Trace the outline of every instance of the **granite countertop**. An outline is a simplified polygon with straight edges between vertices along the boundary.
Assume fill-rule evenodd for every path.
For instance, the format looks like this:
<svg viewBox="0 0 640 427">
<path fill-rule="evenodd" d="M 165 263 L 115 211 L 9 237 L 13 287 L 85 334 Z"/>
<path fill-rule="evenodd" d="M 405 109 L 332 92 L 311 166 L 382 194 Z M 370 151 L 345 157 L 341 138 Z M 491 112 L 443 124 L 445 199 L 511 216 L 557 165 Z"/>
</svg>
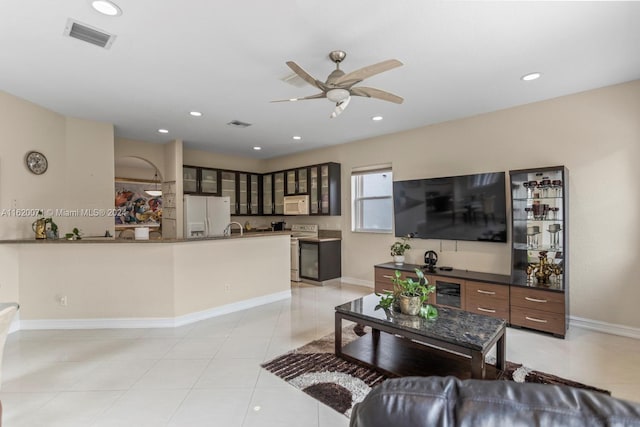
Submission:
<svg viewBox="0 0 640 427">
<path fill-rule="evenodd" d="M 298 238 L 300 241 L 317 242 L 340 241 L 342 240 L 341 238 L 333 237 L 300 237 Z"/>
<path fill-rule="evenodd" d="M 72 240 L 60 239 L 56 240 L 42 239 L 28 239 L 6 240 L 0 240 L 0 244 L 63 244 L 104 243 L 134 243 L 151 244 L 174 243 L 182 243 L 197 242 L 217 240 L 224 240 L 263 237 L 278 235 L 290 235 L 290 231 L 279 231 L 275 232 L 268 232 L 246 233 L 244 235 L 236 234 L 229 236 L 208 237 L 188 239 L 165 239 L 143 240 L 137 240 L 117 239 L 113 237 L 84 237 L 79 240 Z"/>
</svg>

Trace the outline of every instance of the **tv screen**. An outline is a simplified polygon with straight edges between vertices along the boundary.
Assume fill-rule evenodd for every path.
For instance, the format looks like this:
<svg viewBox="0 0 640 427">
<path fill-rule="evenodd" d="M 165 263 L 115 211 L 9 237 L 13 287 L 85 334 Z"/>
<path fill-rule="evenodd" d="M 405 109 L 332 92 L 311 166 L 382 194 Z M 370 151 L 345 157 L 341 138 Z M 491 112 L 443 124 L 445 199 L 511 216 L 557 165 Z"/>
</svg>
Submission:
<svg viewBox="0 0 640 427">
<path fill-rule="evenodd" d="M 410 235 L 415 238 L 451 240 L 507 242 L 506 200 L 505 191 L 505 172 L 495 172 L 460 176 L 400 181 L 393 182 L 395 236 L 400 237 Z"/>
</svg>

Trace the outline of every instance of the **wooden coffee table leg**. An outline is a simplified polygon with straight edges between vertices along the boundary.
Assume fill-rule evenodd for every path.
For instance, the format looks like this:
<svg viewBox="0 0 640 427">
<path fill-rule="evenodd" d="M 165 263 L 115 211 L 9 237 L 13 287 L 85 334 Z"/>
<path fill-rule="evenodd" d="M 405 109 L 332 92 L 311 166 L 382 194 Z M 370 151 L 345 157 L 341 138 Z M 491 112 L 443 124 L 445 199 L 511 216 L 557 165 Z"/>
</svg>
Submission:
<svg viewBox="0 0 640 427">
<path fill-rule="evenodd" d="M 340 356 L 342 353 L 341 349 L 342 347 L 342 316 L 338 313 L 336 311 L 335 316 L 335 352 L 336 356 Z"/>
<path fill-rule="evenodd" d="M 497 342 L 496 347 L 496 368 L 503 372 L 506 368 L 506 333 L 504 333 Z"/>
<path fill-rule="evenodd" d="M 479 351 L 472 351 L 471 370 L 471 377 L 474 379 L 484 379 L 486 372 L 485 366 L 484 357 L 483 353 Z"/>
</svg>

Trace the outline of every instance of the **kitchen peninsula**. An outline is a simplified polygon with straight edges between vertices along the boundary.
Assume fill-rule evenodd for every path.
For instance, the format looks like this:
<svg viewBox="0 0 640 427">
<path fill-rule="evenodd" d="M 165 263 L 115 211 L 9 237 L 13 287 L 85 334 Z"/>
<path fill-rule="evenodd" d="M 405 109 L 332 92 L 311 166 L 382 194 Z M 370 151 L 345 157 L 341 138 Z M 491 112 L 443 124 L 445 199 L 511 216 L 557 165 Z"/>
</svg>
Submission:
<svg viewBox="0 0 640 427">
<path fill-rule="evenodd" d="M 78 241 L 3 241 L 0 246 L 5 266 L 0 279 L 4 285 L 11 280 L 17 281 L 17 292 L 21 306 L 20 329 L 47 329 L 133 327 L 166 327 L 183 325 L 206 318 L 290 297 L 290 233 L 257 233 L 243 236 L 217 238 L 134 241 L 85 239 Z"/>
</svg>

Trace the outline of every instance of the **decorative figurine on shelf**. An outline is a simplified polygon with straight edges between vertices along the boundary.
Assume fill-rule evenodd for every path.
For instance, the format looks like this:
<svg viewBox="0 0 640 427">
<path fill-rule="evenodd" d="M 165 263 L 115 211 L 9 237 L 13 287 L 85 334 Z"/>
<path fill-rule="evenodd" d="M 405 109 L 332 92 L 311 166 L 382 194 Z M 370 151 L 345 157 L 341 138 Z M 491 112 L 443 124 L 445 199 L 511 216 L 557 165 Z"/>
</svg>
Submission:
<svg viewBox="0 0 640 427">
<path fill-rule="evenodd" d="M 558 276 L 562 274 L 563 271 L 561 265 L 549 261 L 547 257 L 547 251 L 539 251 L 539 262 L 529 264 L 526 271 L 529 278 L 531 279 L 533 275 L 536 279 L 537 284 L 549 287 L 551 285 L 550 281 L 550 277 L 552 274 Z"/>
</svg>

